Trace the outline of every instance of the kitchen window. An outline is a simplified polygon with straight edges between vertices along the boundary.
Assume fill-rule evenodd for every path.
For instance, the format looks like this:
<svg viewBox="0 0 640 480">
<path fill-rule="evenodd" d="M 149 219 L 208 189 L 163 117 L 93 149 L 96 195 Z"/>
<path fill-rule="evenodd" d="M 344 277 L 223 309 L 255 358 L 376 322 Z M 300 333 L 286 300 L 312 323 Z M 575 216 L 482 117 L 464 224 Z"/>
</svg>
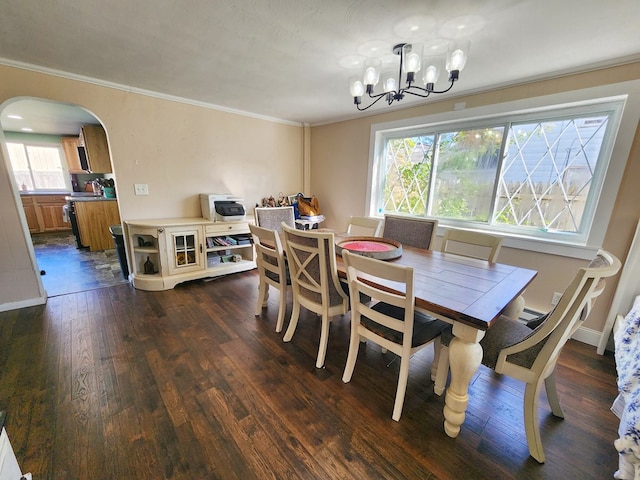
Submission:
<svg viewBox="0 0 640 480">
<path fill-rule="evenodd" d="M 52 191 L 71 190 L 68 176 L 64 165 L 61 147 L 52 145 L 9 142 L 6 143 L 15 181 L 21 191 Z"/>
<path fill-rule="evenodd" d="M 439 219 L 441 225 L 494 231 L 509 236 L 586 246 L 602 189 L 622 111 L 622 102 L 605 101 L 597 104 L 500 115 L 487 119 L 465 120 L 420 126 L 374 130 L 374 153 L 371 175 L 371 211 L 378 214 L 402 214 Z"/>
</svg>

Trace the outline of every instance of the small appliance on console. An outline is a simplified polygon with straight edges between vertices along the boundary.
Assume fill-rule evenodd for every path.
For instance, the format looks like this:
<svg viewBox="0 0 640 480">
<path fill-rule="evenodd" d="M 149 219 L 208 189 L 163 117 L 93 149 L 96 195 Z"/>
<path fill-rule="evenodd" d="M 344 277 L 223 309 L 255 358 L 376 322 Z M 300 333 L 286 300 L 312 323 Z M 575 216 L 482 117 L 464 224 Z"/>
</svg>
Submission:
<svg viewBox="0 0 640 480">
<path fill-rule="evenodd" d="M 243 199 L 227 194 L 217 194 L 200 194 L 200 199 L 202 214 L 203 217 L 214 221 L 241 221 L 245 219 L 246 212 L 243 203 Z"/>
</svg>

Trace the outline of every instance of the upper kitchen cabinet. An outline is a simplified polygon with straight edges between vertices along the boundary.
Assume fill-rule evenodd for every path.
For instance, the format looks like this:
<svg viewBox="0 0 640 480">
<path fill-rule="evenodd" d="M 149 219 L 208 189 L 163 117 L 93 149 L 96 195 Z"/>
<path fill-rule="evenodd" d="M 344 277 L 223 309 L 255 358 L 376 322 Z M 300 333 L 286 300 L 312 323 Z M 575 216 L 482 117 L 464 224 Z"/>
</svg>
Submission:
<svg viewBox="0 0 640 480">
<path fill-rule="evenodd" d="M 84 147 L 85 152 L 88 165 L 88 171 L 95 173 L 112 173 L 110 157 L 105 130 L 99 125 L 83 125 L 79 137 L 79 146 Z"/>
<path fill-rule="evenodd" d="M 79 137 L 61 137 L 61 144 L 66 157 L 69 173 L 86 173 L 86 170 L 82 169 L 78 152 L 79 141 Z"/>
</svg>

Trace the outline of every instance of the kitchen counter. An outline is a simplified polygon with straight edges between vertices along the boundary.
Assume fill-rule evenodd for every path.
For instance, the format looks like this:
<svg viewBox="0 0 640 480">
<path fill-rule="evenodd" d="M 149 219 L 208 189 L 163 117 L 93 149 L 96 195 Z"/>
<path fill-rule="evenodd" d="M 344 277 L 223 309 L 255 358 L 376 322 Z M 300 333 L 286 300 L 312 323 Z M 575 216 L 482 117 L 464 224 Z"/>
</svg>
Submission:
<svg viewBox="0 0 640 480">
<path fill-rule="evenodd" d="M 91 194 L 93 195 L 81 196 L 71 195 L 65 196 L 65 201 L 82 202 L 105 201 L 116 201 L 116 198 L 107 198 L 103 196 L 98 196 Z"/>
</svg>

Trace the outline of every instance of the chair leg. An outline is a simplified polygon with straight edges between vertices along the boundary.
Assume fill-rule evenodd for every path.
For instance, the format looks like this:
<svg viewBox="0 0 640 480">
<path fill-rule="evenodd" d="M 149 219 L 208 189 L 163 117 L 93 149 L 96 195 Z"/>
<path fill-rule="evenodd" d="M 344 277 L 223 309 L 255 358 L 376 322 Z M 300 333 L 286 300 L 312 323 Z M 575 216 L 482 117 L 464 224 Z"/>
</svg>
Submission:
<svg viewBox="0 0 640 480">
<path fill-rule="evenodd" d="M 444 393 L 446 385 L 449 372 L 449 350 L 448 346 L 441 345 L 439 339 L 435 341 L 440 345 L 440 349 L 437 368 L 436 377 L 434 385 L 434 393 L 439 396 L 440 396 Z"/>
<path fill-rule="evenodd" d="M 542 382 L 542 378 L 538 378 L 535 384 L 528 382 L 525 388 L 524 405 L 524 419 L 527 442 L 531 456 L 540 463 L 545 463 L 545 457 L 540 435 L 538 419 L 538 400 Z"/>
<path fill-rule="evenodd" d="M 298 321 L 300 312 L 300 305 L 294 298 L 293 308 L 291 317 L 289 325 L 285 333 L 283 340 L 285 342 L 289 342 L 292 338 L 294 333 L 297 326 Z"/>
<path fill-rule="evenodd" d="M 268 295 L 268 289 L 269 285 L 265 282 L 261 281 L 258 287 L 259 292 L 258 293 L 258 298 L 256 307 L 255 316 L 259 316 L 261 313 L 263 307 L 264 309 L 267 305 Z"/>
<path fill-rule="evenodd" d="M 409 368 L 409 364 L 410 358 L 407 356 L 402 356 L 399 374 L 398 383 L 394 406 L 392 417 L 392 420 L 399 421 L 402 413 L 408 378 Z"/>
<path fill-rule="evenodd" d="M 555 366 L 551 373 L 545 380 L 545 387 L 549 404 L 552 410 L 553 415 L 559 418 L 564 418 L 564 414 L 560 403 L 556 387 L 555 374 Z"/>
<path fill-rule="evenodd" d="M 324 366 L 326 353 L 328 342 L 328 335 L 329 331 L 330 319 L 326 313 L 322 315 L 321 334 L 318 355 L 316 363 L 316 368 L 321 368 Z"/>
<path fill-rule="evenodd" d="M 276 333 L 280 333 L 282 330 L 284 322 L 284 317 L 286 309 L 286 290 L 280 290 L 280 301 L 279 305 L 277 321 L 276 326 Z"/>
<path fill-rule="evenodd" d="M 441 352 L 441 344 L 438 337 L 433 343 L 434 355 L 431 367 L 431 380 L 435 382 L 437 377 L 437 373 L 439 365 L 439 359 Z"/>
<path fill-rule="evenodd" d="M 350 382 L 354 370 L 357 357 L 359 350 L 359 344 L 362 340 L 366 341 L 365 337 L 363 337 L 356 333 L 352 332 L 350 339 L 348 355 L 342 379 L 344 383 Z"/>
</svg>

